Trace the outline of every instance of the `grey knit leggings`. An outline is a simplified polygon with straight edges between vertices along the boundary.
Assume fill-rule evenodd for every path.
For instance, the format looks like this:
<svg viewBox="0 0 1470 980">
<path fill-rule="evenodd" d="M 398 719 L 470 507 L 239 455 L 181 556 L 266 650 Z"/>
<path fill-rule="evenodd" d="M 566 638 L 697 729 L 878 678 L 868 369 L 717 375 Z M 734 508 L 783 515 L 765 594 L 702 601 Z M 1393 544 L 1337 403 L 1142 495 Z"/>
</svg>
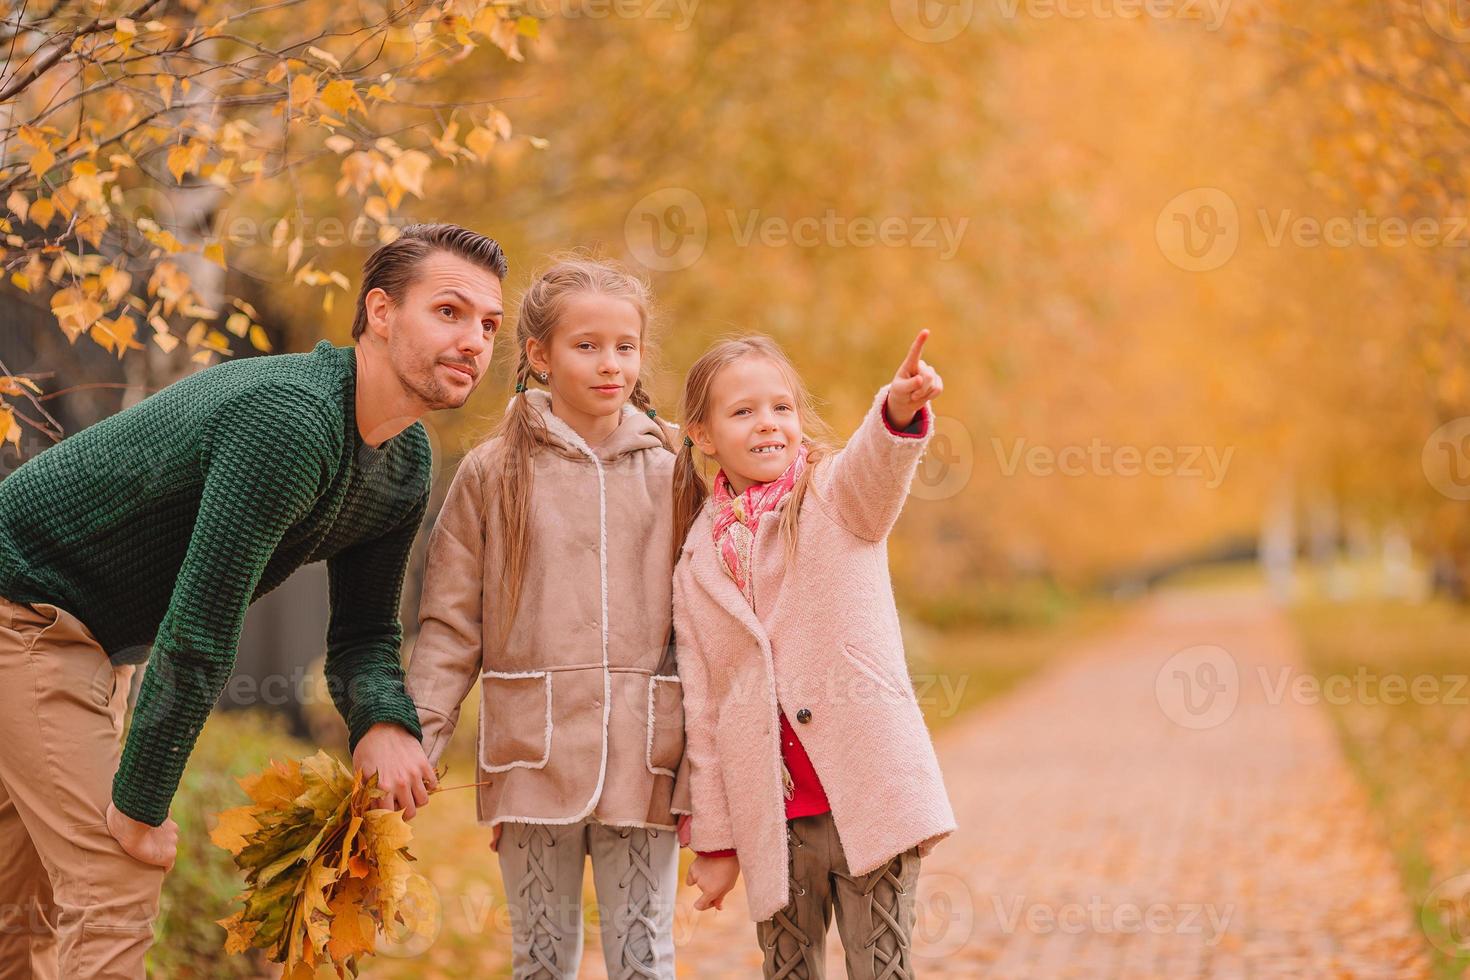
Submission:
<svg viewBox="0 0 1470 980">
<path fill-rule="evenodd" d="M 498 852 L 512 920 L 513 977 L 517 980 L 571 980 L 576 977 L 583 947 L 582 890 L 586 857 L 591 856 L 604 958 L 609 980 L 674 980 L 674 927 L 679 851 L 675 831 L 607 826 L 589 818 L 574 824 L 552 825 L 506 822 Z"/>
</svg>

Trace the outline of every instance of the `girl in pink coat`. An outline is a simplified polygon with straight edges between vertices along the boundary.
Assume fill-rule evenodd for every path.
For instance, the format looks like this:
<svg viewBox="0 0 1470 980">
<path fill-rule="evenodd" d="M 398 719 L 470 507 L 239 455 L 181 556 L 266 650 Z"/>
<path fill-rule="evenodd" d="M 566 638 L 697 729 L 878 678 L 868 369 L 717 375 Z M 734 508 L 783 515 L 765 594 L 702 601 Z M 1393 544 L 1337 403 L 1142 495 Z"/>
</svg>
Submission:
<svg viewBox="0 0 1470 980">
<path fill-rule="evenodd" d="M 682 409 L 687 436 L 675 464 L 675 541 L 679 541 L 673 591 L 678 667 L 684 694 L 689 819 L 684 832 L 697 854 L 687 879 L 703 892 L 695 908 L 717 907 L 742 873 L 768 977 L 821 977 L 825 933 L 835 910 L 850 978 L 910 977 L 914 897 L 920 857 L 955 828 L 954 816 L 907 670 L 885 548 L 934 425 L 928 403 L 942 391 L 941 378 L 919 355 L 929 332 L 921 330 L 893 380 L 880 391 L 846 447 L 831 449 L 799 376 L 776 343 L 760 336 L 722 342 L 703 355 L 688 372 Z M 695 447 L 720 467 L 708 492 L 692 457 Z"/>
</svg>

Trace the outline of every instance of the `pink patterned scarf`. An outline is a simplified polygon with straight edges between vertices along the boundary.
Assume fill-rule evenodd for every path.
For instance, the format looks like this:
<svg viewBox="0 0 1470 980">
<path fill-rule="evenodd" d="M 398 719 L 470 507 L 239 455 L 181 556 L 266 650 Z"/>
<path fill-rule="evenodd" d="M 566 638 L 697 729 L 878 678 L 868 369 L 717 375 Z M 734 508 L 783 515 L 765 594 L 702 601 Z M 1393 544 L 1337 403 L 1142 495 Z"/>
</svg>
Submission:
<svg viewBox="0 0 1470 980">
<path fill-rule="evenodd" d="M 735 495 L 723 469 L 716 474 L 713 491 L 713 538 L 723 559 L 722 563 L 748 601 L 754 606 L 751 562 L 755 536 L 761 517 L 773 511 L 795 486 L 806 465 L 807 447 L 803 442 L 799 447 L 797 457 L 779 477 L 769 483 L 753 484 L 740 494 Z"/>
<path fill-rule="evenodd" d="M 807 446 L 803 442 L 799 447 L 797 457 L 777 479 L 765 484 L 753 484 L 740 494 L 735 495 L 722 468 L 716 475 L 713 493 L 713 539 L 723 559 L 721 563 L 731 576 L 748 602 L 754 607 L 752 575 L 753 546 L 761 517 L 773 511 L 793 489 L 806 466 Z M 793 798 L 795 785 L 783 754 L 781 767 L 784 796 L 788 800 Z"/>
</svg>

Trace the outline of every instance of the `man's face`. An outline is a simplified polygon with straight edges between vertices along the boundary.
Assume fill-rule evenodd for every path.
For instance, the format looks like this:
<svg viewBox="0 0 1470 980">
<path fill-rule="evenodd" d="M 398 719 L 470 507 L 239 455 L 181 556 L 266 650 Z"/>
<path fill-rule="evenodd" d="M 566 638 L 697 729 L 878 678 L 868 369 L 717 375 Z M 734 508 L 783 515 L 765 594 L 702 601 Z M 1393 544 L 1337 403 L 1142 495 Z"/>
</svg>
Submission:
<svg viewBox="0 0 1470 980">
<path fill-rule="evenodd" d="M 487 371 L 493 351 L 494 339 L 503 319 L 502 284 L 493 272 L 448 252 L 436 251 L 423 259 L 401 303 L 386 302 L 383 314 L 388 320 L 388 348 L 392 365 L 405 389 L 415 394 L 429 411 L 461 407 Z"/>
</svg>

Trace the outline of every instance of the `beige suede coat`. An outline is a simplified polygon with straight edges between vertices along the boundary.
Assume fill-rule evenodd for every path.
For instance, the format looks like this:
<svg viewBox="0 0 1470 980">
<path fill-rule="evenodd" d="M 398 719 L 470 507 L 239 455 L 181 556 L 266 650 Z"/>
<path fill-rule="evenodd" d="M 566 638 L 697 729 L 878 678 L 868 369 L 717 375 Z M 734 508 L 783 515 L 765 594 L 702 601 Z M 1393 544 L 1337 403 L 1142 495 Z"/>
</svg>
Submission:
<svg viewBox="0 0 1470 980">
<path fill-rule="evenodd" d="M 788 842 L 781 771 L 778 706 L 790 719 L 822 783 L 851 873 L 864 874 L 918 843 L 941 839 L 957 825 L 908 671 L 888 566 L 886 538 L 899 516 L 920 457 L 932 435 L 932 415 L 921 439 L 896 435 L 883 422 L 884 387 L 845 448 L 817 464 L 799 514 L 799 544 L 792 564 L 786 565 L 778 523 L 786 501 L 760 521 L 755 539 L 754 611 L 725 569 L 713 541 L 708 501 L 686 538 L 674 575 L 674 612 L 679 671 L 683 680 L 693 849 L 703 852 L 735 848 L 746 887 L 751 919 L 768 919 L 789 902 Z"/>
<path fill-rule="evenodd" d="M 594 449 L 552 412 L 546 391 L 525 393 L 547 424 L 546 444 L 535 452 L 529 547 L 522 595 L 505 645 L 495 646 L 503 554 L 495 536 L 498 439 L 488 440 L 465 455 L 430 536 L 418 634 L 407 672 L 406 688 L 416 703 L 429 759 L 437 764 L 457 724 L 461 705 L 477 677 L 483 682 L 478 743 L 479 822 L 572 823 L 589 816 L 608 825 L 673 828 L 670 802 L 684 750 L 682 698 L 670 643 L 671 454 L 658 439 L 658 423 L 628 404 L 614 433 Z"/>
</svg>

